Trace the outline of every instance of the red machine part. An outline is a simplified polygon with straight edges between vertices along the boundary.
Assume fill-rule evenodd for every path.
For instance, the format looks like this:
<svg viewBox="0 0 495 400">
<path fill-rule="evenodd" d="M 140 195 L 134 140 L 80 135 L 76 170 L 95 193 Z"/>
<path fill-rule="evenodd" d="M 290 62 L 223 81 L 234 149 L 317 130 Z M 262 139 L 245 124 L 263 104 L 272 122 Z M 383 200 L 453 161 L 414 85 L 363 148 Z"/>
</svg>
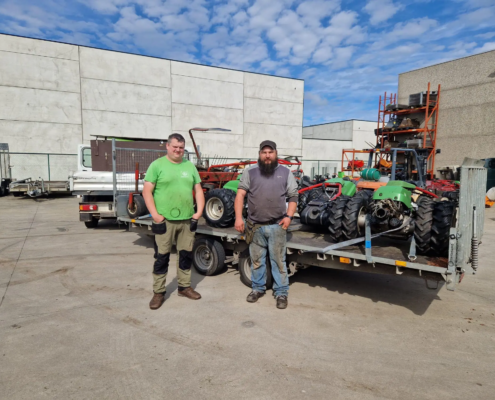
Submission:
<svg viewBox="0 0 495 400">
<path fill-rule="evenodd" d="M 342 185 L 339 183 L 332 183 L 324 182 L 322 183 L 316 184 L 300 190 L 297 192 L 300 194 L 313 189 L 316 188 L 321 187 L 325 184 L 325 187 L 337 187 L 338 189 L 338 193 L 331 199 L 329 200 L 333 200 L 339 197 L 342 193 Z"/>
</svg>

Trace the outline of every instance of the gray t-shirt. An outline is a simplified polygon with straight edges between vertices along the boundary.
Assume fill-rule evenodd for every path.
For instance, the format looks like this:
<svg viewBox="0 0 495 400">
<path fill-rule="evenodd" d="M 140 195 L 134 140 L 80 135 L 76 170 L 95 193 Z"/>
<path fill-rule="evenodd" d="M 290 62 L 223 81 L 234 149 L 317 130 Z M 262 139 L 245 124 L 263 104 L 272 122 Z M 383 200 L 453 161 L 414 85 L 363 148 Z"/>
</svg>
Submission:
<svg viewBox="0 0 495 400">
<path fill-rule="evenodd" d="M 286 198 L 290 202 L 298 202 L 298 195 L 297 182 L 289 169 L 279 164 L 271 176 L 263 176 L 257 164 L 244 171 L 240 179 L 239 188 L 245 190 L 248 194 L 248 218 L 255 223 L 262 223 L 281 218 L 286 212 Z"/>
</svg>

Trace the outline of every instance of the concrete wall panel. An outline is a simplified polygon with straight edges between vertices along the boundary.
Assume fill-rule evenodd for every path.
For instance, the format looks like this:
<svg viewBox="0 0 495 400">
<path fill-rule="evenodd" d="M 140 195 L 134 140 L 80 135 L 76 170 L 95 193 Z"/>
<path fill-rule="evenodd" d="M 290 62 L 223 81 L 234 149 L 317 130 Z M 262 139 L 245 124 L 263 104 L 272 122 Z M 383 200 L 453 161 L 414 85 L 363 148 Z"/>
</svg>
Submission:
<svg viewBox="0 0 495 400">
<path fill-rule="evenodd" d="M 171 134 L 171 117 L 111 112 L 83 110 L 84 140 L 90 139 L 92 135 L 101 135 L 116 136 L 134 138 L 146 138 L 165 139 Z"/>
<path fill-rule="evenodd" d="M 78 46 L 34 39 L 11 36 L 7 35 L 0 35 L 0 50 L 5 51 L 43 56 L 62 59 L 74 60 L 78 60 Z"/>
<path fill-rule="evenodd" d="M 0 86 L 11 86 L 53 90 L 79 93 L 80 89 L 79 66 L 77 61 L 38 56 L 0 51 L 1 68 L 0 75 Z"/>
<path fill-rule="evenodd" d="M 80 95 L 75 93 L 50 91 L 46 90 L 19 88 L 18 87 L 0 87 L 0 119 L 6 120 L 31 121 L 61 123 L 77 124 L 81 124 L 81 114 Z"/>
<path fill-rule="evenodd" d="M 91 110 L 110 111 L 139 114 L 171 116 L 171 90 L 167 88 L 163 88 L 115 82 L 104 81 L 88 79 L 82 79 L 82 105 L 84 110 Z"/>
<path fill-rule="evenodd" d="M 170 61 L 137 55 L 128 54 L 81 47 L 80 49 L 81 77 L 104 80 L 138 84 L 162 87 L 170 87 Z"/>
<path fill-rule="evenodd" d="M 283 101 L 299 103 L 303 103 L 304 91 L 304 81 L 295 80 L 249 73 L 244 73 L 244 96 L 261 99 Z"/>
<path fill-rule="evenodd" d="M 243 135 L 243 111 L 241 110 L 191 105 L 185 104 L 172 104 L 172 131 L 187 131 L 194 127 L 203 127 L 208 128 L 217 127 L 231 130 L 230 134 L 235 135 Z"/>
<path fill-rule="evenodd" d="M 77 154 L 77 145 L 82 143 L 82 125 L 44 123 L 20 121 L 6 121 L 4 120 L 0 122 L 0 143 L 9 143 L 10 151 L 15 152 L 36 152 Z"/>
<path fill-rule="evenodd" d="M 206 66 L 187 63 L 174 61 L 171 61 L 171 72 L 173 75 L 177 75 L 200 78 L 235 83 L 243 83 L 243 77 L 244 73 L 240 71 L 236 71 L 220 68 Z"/>
<path fill-rule="evenodd" d="M 303 127 L 303 137 L 309 138 L 320 139 L 348 140 L 352 140 L 353 125 L 354 121 L 350 120 L 351 121 L 345 121 L 326 124 L 316 125 L 308 127 Z"/>
<path fill-rule="evenodd" d="M 27 154 L 12 154 L 10 159 L 12 167 L 12 179 L 17 180 L 31 178 L 34 180 L 41 178 L 45 180 L 55 180 L 66 181 L 71 171 L 77 171 L 77 156 L 50 155 L 50 163 L 48 166 L 48 159 L 47 155 Z"/>
<path fill-rule="evenodd" d="M 317 160 L 340 161 L 342 157 L 342 149 L 352 147 L 352 142 L 350 141 L 329 140 L 309 139 L 303 139 L 303 149 L 302 151 L 303 159 L 308 160 Z"/>
<path fill-rule="evenodd" d="M 263 140 L 270 140 L 274 141 L 279 149 L 279 154 L 282 155 L 281 149 L 284 149 L 284 155 L 293 155 L 302 156 L 301 149 L 302 144 L 301 129 L 300 127 L 294 127 L 273 125 L 246 123 L 244 127 L 244 147 L 253 147 L 258 146 Z M 285 151 L 291 151 L 288 153 Z"/>
<path fill-rule="evenodd" d="M 183 76 L 173 75 L 172 80 L 173 89 L 172 90 L 172 102 L 177 103 L 216 107 L 239 109 L 243 109 L 243 84 L 224 82 Z"/>
<path fill-rule="evenodd" d="M 401 102 L 408 101 L 409 94 L 415 93 L 426 90 L 428 82 L 431 82 L 431 90 L 436 90 L 439 83 L 441 87 L 442 92 L 450 89 L 494 82 L 495 77 L 491 76 L 495 71 L 495 51 L 491 51 L 486 53 L 460 59 L 405 73 L 399 75 L 399 97 Z"/>
<path fill-rule="evenodd" d="M 265 100 L 250 98 L 245 98 L 244 105 L 244 121 L 248 123 L 257 123 L 273 125 L 277 125 L 301 127 L 302 125 L 303 109 L 303 103 L 294 103 Z"/>
</svg>

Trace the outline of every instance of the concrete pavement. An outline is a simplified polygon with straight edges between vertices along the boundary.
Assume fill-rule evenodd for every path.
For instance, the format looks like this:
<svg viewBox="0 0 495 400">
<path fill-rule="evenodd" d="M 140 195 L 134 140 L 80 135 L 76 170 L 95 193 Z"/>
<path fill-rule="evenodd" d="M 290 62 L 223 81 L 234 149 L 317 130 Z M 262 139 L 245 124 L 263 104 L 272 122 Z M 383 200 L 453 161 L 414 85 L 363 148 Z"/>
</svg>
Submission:
<svg viewBox="0 0 495 400">
<path fill-rule="evenodd" d="M 467 399 L 491 399 L 495 390 L 493 371 L 495 364 L 495 273 L 493 266 L 495 235 L 495 209 L 487 210 L 479 274 L 466 276 L 456 292 L 448 292 L 444 286 L 429 291 L 420 279 L 311 268 L 292 277 L 288 310 L 276 310 L 274 297 L 267 295 L 253 305 L 244 300 L 250 290 L 240 282 L 238 272 L 230 268 L 218 276 L 205 277 L 193 272 L 193 283 L 204 298 L 196 302 L 177 296 L 174 266 L 170 268 L 167 299 L 159 311 L 150 311 L 148 305 L 151 295 L 152 242 L 148 237 L 129 232 L 106 220 L 98 229 L 87 229 L 78 219 L 76 198 L 61 198 L 36 200 L 7 197 L 0 200 L 0 397 L 7 399 L 180 399 L 184 398 L 257 399 Z"/>
</svg>

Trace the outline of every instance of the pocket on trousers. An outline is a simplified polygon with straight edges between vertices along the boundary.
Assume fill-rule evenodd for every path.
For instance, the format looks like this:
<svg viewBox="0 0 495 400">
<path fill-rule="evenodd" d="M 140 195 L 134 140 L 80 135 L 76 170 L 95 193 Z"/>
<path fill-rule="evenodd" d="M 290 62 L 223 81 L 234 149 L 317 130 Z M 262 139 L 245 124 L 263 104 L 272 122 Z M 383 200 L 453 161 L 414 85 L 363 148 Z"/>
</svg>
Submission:
<svg viewBox="0 0 495 400">
<path fill-rule="evenodd" d="M 164 220 L 160 223 L 155 223 L 153 220 L 152 225 L 152 232 L 155 234 L 160 234 L 158 235 L 165 234 L 167 230 L 166 221 Z"/>
</svg>

